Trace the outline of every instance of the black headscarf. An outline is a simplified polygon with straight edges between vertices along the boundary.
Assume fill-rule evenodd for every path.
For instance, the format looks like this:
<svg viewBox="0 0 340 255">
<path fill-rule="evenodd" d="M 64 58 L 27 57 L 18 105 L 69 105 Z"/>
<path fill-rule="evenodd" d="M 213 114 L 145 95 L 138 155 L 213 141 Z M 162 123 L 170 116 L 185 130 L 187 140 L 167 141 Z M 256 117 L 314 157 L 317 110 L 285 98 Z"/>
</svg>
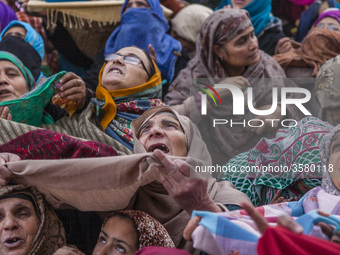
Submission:
<svg viewBox="0 0 340 255">
<path fill-rule="evenodd" d="M 37 81 L 40 75 L 41 71 L 41 59 L 39 55 L 35 49 L 28 43 L 22 39 L 17 37 L 11 36 L 6 36 L 0 43 L 0 50 L 9 52 L 13 54 L 21 60 L 26 67 L 30 70 L 34 77 L 35 81 Z"/>
</svg>

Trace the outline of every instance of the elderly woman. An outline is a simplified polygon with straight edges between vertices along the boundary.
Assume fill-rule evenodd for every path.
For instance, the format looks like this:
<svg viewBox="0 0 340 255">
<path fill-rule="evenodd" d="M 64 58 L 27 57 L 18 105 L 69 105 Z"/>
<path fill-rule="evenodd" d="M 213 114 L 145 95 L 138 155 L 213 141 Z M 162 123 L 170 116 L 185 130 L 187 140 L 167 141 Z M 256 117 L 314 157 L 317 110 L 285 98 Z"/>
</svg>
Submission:
<svg viewBox="0 0 340 255">
<path fill-rule="evenodd" d="M 161 100 L 162 87 L 161 76 L 157 67 L 150 57 L 148 53 L 136 47 L 126 47 L 115 53 L 107 55 L 107 60 L 104 64 L 100 73 L 96 96 L 84 111 L 71 117 L 65 117 L 52 124 L 44 125 L 41 127 L 61 133 L 73 136 L 101 142 L 108 144 L 124 154 L 131 154 L 133 149 L 133 137 L 130 127 L 130 122 L 141 115 L 144 111 L 150 107 L 163 104 Z M 77 76 L 72 73 L 68 73 L 60 78 L 59 82 L 62 86 L 61 96 L 67 99 L 76 101 L 78 106 L 79 94 L 71 94 L 76 92 L 72 86 L 83 88 L 84 82 Z M 20 126 L 21 134 L 37 129 L 30 126 L 0 120 L 3 125 L 11 128 L 2 128 L 3 142 L 9 141 L 18 135 L 6 131 L 14 128 L 14 126 Z M 84 105 L 84 101 L 80 102 L 79 105 Z"/>
<path fill-rule="evenodd" d="M 4 182 L 16 176 L 12 181 L 27 182 L 48 193 L 47 197 L 51 199 L 54 205 L 68 204 L 80 210 L 89 211 L 108 211 L 124 209 L 142 210 L 149 214 L 165 226 L 174 242 L 176 247 L 191 250 L 191 245 L 182 239 L 182 231 L 192 211 L 196 209 L 219 212 L 227 210 L 224 206 L 230 209 L 239 208 L 240 201 L 248 199 L 246 195 L 236 190 L 231 183 L 224 181 L 218 182 L 213 178 L 204 179 L 204 175 L 196 168 L 211 165 L 211 159 L 204 143 L 200 137 L 198 130 L 188 118 L 179 115 L 169 107 L 159 106 L 150 109 L 139 118 L 132 122 L 132 127 L 136 137 L 134 149 L 134 155 L 88 159 L 14 161 L 7 157 L 0 158 L 2 165 L 6 164 L 8 168 L 1 166 L 1 178 Z M 34 175 L 29 174 L 33 169 Z"/>
<path fill-rule="evenodd" d="M 124 47 L 136 46 L 142 49 L 147 50 L 150 44 L 153 47 L 156 55 L 156 63 L 162 74 L 163 79 L 166 79 L 169 84 L 176 75 L 178 71 L 186 65 L 187 60 L 181 57 L 182 46 L 179 42 L 167 34 L 169 27 L 168 23 L 164 16 L 162 8 L 160 5 L 159 0 L 144 0 L 140 1 L 132 0 L 126 0 L 123 5 L 121 11 L 121 19 L 120 24 L 113 32 L 108 39 L 105 46 L 105 52 L 100 51 L 95 60 L 95 64 L 97 68 L 92 68 L 85 79 L 87 86 L 95 91 L 97 84 L 98 72 L 104 61 L 104 55 L 116 52 L 117 51 Z M 167 86 L 164 86 L 163 94 L 165 94 L 167 90 Z"/>
<path fill-rule="evenodd" d="M 170 86 L 169 93 L 165 96 L 164 101 L 175 109 L 181 114 L 194 118 L 201 106 L 199 90 L 207 88 L 199 82 L 206 78 L 211 86 L 216 83 L 233 84 L 244 90 L 250 83 L 244 78 L 262 78 L 253 81 L 258 83 L 252 85 L 254 91 L 253 102 L 257 109 L 269 107 L 272 103 L 272 87 L 283 87 L 284 72 L 274 59 L 262 51 L 258 49 L 258 42 L 248 12 L 244 10 L 230 9 L 222 9 L 215 12 L 206 19 L 197 38 L 196 55 L 180 73 Z M 214 128 L 214 137 L 204 138 L 205 142 L 211 142 L 211 155 L 216 158 L 220 156 L 219 162 L 224 163 L 231 157 L 248 149 L 258 141 L 262 132 L 276 130 L 267 122 L 262 129 L 258 129 L 253 134 L 247 128 L 233 127 L 226 125 L 219 125 Z M 245 116 L 232 116 L 232 103 L 229 92 L 225 98 L 222 106 L 215 110 L 211 106 L 207 115 L 195 117 L 203 123 L 212 123 L 212 119 L 233 119 L 237 122 L 257 118 L 246 108 Z M 202 127 L 201 134 L 209 134 L 211 127 Z M 276 112 L 266 118 L 272 118 L 279 119 L 283 118 Z M 270 78 L 275 78 L 275 82 L 270 82 Z M 221 91 L 222 100 L 225 92 Z M 191 102 L 195 102 L 193 107 Z"/>
<path fill-rule="evenodd" d="M 80 109 L 84 106 L 85 96 L 85 86 L 81 86 L 76 80 L 78 77 L 71 73 L 66 75 L 62 72 L 40 83 L 35 87 L 34 79 L 29 69 L 15 56 L 8 52 L 0 51 L 0 64 L 1 68 L 0 85 L 0 89 L 1 93 L 0 98 L 0 118 L 11 120 L 22 123 L 26 123 L 32 125 L 39 126 L 43 123 L 54 123 L 50 113 L 54 116 L 50 111 L 45 111 L 45 108 L 55 93 L 53 83 L 57 81 L 63 76 L 62 83 L 60 83 L 63 87 L 63 97 L 68 100 L 73 100 L 77 103 L 76 107 Z M 29 55 L 29 50 L 26 55 Z"/>
<path fill-rule="evenodd" d="M 191 59 L 195 56 L 196 46 L 196 39 L 202 25 L 205 20 L 209 15 L 213 13 L 213 10 L 203 5 L 197 4 L 190 4 L 182 9 L 170 20 L 171 24 L 171 36 L 180 42 L 183 48 Z"/>
<path fill-rule="evenodd" d="M 51 254 L 65 244 L 65 235 L 63 227 L 61 223 L 52 209 L 44 200 L 40 193 L 34 188 L 21 185 L 8 185 L 0 188 L 0 216 L 1 220 L 0 225 L 1 232 L 0 237 L 0 254 L 25 254 L 29 255 L 38 254 Z"/>
<path fill-rule="evenodd" d="M 332 8 L 324 11 L 314 23 L 312 28 L 304 39 L 301 44 L 299 44 L 289 39 L 283 40 L 278 44 L 277 54 L 274 57 L 277 62 L 284 68 L 288 77 L 295 78 L 309 78 L 316 77 L 321 65 L 329 59 L 337 56 L 340 52 L 340 9 Z"/>
<path fill-rule="evenodd" d="M 271 0 L 246 0 L 242 1 L 232 0 L 222 0 L 219 5 L 216 9 L 224 8 L 222 7 L 227 6 L 237 9 L 244 9 L 248 11 L 253 25 L 255 29 L 254 32 L 259 42 L 259 48 L 265 52 L 270 55 L 274 55 L 276 46 L 279 40 L 285 37 L 285 35 L 282 30 L 282 24 L 281 20 L 276 17 L 273 17 L 271 13 L 272 8 L 271 4 Z"/>
</svg>

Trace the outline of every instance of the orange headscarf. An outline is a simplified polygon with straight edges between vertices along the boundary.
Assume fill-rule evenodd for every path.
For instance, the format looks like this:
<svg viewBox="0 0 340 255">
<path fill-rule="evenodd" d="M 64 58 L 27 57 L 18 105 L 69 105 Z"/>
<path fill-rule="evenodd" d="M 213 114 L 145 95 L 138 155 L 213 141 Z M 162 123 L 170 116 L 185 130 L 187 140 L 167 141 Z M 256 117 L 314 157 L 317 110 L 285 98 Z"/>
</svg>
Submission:
<svg viewBox="0 0 340 255">
<path fill-rule="evenodd" d="M 99 83 L 96 90 L 96 97 L 105 101 L 104 109 L 105 113 L 104 117 L 101 119 L 100 123 L 104 130 L 114 118 L 117 112 L 117 108 L 114 99 L 115 97 L 119 97 L 131 95 L 150 88 L 155 87 L 162 82 L 161 78 L 161 74 L 156 64 L 152 60 L 155 70 L 155 74 L 145 83 L 135 87 L 124 89 L 115 90 L 109 91 L 103 87 L 101 83 L 102 79 L 103 70 L 106 64 L 103 65 L 100 71 L 99 76 Z"/>
</svg>

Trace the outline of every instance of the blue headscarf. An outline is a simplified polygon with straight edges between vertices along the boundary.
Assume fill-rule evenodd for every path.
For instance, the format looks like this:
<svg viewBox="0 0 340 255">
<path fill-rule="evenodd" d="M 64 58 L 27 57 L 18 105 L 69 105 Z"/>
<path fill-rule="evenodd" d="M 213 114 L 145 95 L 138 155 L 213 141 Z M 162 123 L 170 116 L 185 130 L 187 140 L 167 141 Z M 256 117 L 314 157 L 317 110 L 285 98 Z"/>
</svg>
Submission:
<svg viewBox="0 0 340 255">
<path fill-rule="evenodd" d="M 136 46 L 143 49 L 148 50 L 148 46 L 150 43 L 154 47 L 157 57 L 157 65 L 161 72 L 165 75 L 168 82 L 170 83 L 174 77 L 175 64 L 177 57 L 174 53 L 174 51 L 181 52 L 181 44 L 176 40 L 166 33 L 169 28 L 168 23 L 164 16 L 163 11 L 158 0 L 147 0 L 150 6 L 150 9 L 142 8 L 131 8 L 125 13 L 123 13 L 126 6 L 129 0 L 126 0 L 122 6 L 120 26 L 115 29 L 106 42 L 105 50 L 105 54 L 113 53 L 116 52 L 122 48 L 132 46 Z"/>
<path fill-rule="evenodd" d="M 271 0 L 253 0 L 252 2 L 247 5 L 242 9 L 244 9 L 248 11 L 251 18 L 251 20 L 255 30 L 255 35 L 259 35 L 264 28 L 269 24 L 275 21 L 275 16 L 274 18 L 271 14 L 272 7 L 271 6 Z M 222 0 L 218 6 L 214 9 L 216 10 L 220 9 L 227 5 L 232 5 L 230 0 Z"/>
<path fill-rule="evenodd" d="M 25 22 L 14 20 L 9 23 L 0 34 L 0 41 L 2 41 L 3 37 L 3 36 L 6 32 L 6 31 L 15 25 L 19 25 L 23 27 L 24 27 L 27 32 L 26 34 L 25 41 L 28 43 L 37 51 L 41 58 L 41 60 L 43 59 L 45 51 L 44 42 L 42 38 L 38 32 L 29 24 Z"/>
</svg>

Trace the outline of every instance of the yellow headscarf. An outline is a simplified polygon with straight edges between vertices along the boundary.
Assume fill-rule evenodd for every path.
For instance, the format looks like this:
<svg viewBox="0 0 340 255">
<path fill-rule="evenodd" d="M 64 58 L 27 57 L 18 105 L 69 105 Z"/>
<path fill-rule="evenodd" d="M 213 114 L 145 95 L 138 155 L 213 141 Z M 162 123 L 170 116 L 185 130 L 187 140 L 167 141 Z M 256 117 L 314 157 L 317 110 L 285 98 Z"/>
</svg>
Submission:
<svg viewBox="0 0 340 255">
<path fill-rule="evenodd" d="M 113 98 L 115 97 L 119 97 L 131 95 L 150 88 L 154 87 L 158 85 L 162 82 L 161 78 L 161 74 L 156 64 L 152 60 L 155 70 L 155 74 L 145 83 L 135 87 L 124 89 L 115 90 L 109 91 L 102 86 L 101 82 L 102 78 L 103 70 L 106 64 L 103 65 L 100 71 L 99 76 L 99 83 L 96 90 L 96 97 L 105 101 L 104 110 L 105 114 L 103 118 L 101 119 L 100 123 L 104 130 L 106 129 L 109 124 L 114 118 L 117 112 L 117 108 L 115 102 Z"/>
</svg>

